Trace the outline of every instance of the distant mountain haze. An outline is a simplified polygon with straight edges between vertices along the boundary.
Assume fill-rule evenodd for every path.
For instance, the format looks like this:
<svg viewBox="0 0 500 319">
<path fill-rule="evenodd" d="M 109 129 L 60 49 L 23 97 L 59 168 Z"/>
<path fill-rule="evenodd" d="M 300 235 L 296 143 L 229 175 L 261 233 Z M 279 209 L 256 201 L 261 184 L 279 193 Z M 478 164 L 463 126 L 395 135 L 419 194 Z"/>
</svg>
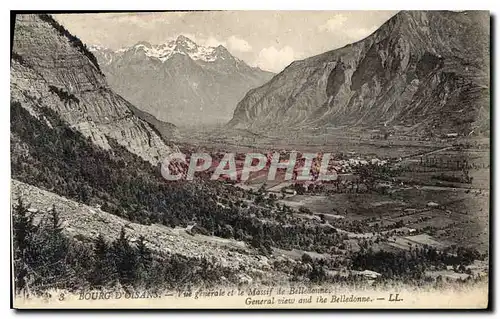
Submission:
<svg viewBox="0 0 500 319">
<path fill-rule="evenodd" d="M 396 127 L 412 134 L 457 133 L 464 135 L 489 133 L 489 12 L 404 11 L 395 15 L 367 38 L 344 47 L 302 60 L 294 62 L 263 86 L 250 90 L 239 103 L 228 126 L 258 132 L 281 129 L 284 134 L 289 128 L 369 128 Z"/>
<path fill-rule="evenodd" d="M 272 78 L 272 73 L 248 65 L 243 61 L 231 55 L 224 46 L 210 47 L 201 46 L 183 35 L 165 44 L 155 45 L 145 42 L 140 42 L 133 46 L 115 51 L 93 45 L 89 49 L 94 53 L 111 87 L 141 110 L 150 114 L 159 120 L 183 126 L 224 123 L 230 120 L 238 101 L 242 99 L 248 90 L 260 86 Z"/>
</svg>

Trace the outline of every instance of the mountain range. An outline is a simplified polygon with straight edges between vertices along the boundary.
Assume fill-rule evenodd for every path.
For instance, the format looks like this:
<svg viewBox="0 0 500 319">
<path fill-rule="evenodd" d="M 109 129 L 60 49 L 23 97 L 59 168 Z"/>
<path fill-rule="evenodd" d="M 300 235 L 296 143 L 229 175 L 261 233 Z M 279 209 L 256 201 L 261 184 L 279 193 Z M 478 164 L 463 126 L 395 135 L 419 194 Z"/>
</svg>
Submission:
<svg viewBox="0 0 500 319">
<path fill-rule="evenodd" d="M 293 63 L 277 76 L 250 66 L 230 55 L 224 47 L 204 48 L 183 37 L 158 47 L 144 42 L 120 51 L 90 49 L 48 14 L 16 14 L 11 57 L 10 108 L 13 286 L 34 293 L 63 289 L 74 292 L 121 288 L 155 288 L 215 287 L 229 284 L 248 285 L 309 284 L 322 281 L 358 284 L 359 272 L 368 267 L 367 260 L 380 260 L 379 255 L 358 258 L 349 251 L 351 244 L 360 247 L 368 241 L 353 241 L 352 233 L 368 233 L 369 224 L 348 221 L 315 213 L 301 205 L 286 205 L 261 189 L 256 191 L 202 178 L 191 181 L 166 181 L 161 175 L 159 164 L 167 155 L 180 150 L 171 142 L 177 126 L 213 123 L 223 121 L 237 104 L 228 126 L 257 138 L 264 136 L 252 132 L 286 131 L 295 128 L 343 127 L 347 128 L 402 127 L 416 133 L 457 131 L 464 134 L 488 132 L 489 126 L 489 34 L 487 14 L 478 12 L 401 12 L 366 39 L 339 49 Z M 383 263 L 377 264 L 385 279 L 406 278 L 414 272 L 407 266 L 401 274 L 392 273 L 402 263 L 389 264 L 384 261 L 410 255 L 405 248 L 402 255 L 384 255 Z M 361 206 L 356 198 L 383 196 L 379 193 L 354 193 L 353 182 L 342 211 L 346 217 Z M 464 265 L 461 254 L 470 259 L 480 254 L 458 249 L 452 258 L 442 253 L 437 266 L 450 259 L 455 267 Z M 366 171 L 374 182 L 379 180 L 375 173 Z M 418 192 L 429 206 L 427 193 Z M 469 218 L 456 225 L 471 224 Z M 428 265 L 415 263 L 422 271 Z M 347 277 L 336 270 L 349 271 Z M 384 175 L 384 190 L 389 179 Z"/>
<path fill-rule="evenodd" d="M 255 67 L 251 67 L 241 60 L 233 56 L 224 46 L 210 47 L 201 46 L 181 34 L 174 40 L 158 45 L 142 42 L 116 51 L 97 46 L 90 46 L 90 49 L 96 57 L 111 87 L 141 110 L 150 114 L 160 121 L 181 125 L 219 124 L 229 121 L 236 105 L 243 97 L 247 91 L 268 81 L 274 74 Z"/>
<path fill-rule="evenodd" d="M 265 85 L 250 90 L 238 104 L 228 127 L 250 130 L 254 132 L 279 131 L 285 135 L 288 130 L 305 128 L 380 129 L 398 130 L 406 133 L 424 135 L 451 133 L 465 135 L 489 133 L 489 12 L 400 11 L 365 39 L 338 49 L 292 63 Z"/>
</svg>

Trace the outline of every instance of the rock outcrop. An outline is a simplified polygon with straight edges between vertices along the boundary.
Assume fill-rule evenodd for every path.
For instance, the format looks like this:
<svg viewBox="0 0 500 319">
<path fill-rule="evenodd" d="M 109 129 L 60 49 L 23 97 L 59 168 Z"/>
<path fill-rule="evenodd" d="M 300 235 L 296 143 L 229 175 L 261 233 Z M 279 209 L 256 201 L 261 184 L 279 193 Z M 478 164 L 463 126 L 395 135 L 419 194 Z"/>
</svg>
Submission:
<svg viewBox="0 0 500 319">
<path fill-rule="evenodd" d="M 33 114 L 40 107 L 46 107 L 56 111 L 63 120 L 89 138 L 96 144 L 106 149 L 110 148 L 108 139 L 112 138 L 131 152 L 156 165 L 171 151 L 171 147 L 166 144 L 149 124 L 135 116 L 131 109 L 131 104 L 111 89 L 108 85 L 95 58 L 81 41 L 72 35 L 48 15 L 17 15 L 16 19 L 11 64 L 11 101 L 18 101 Z"/>
<path fill-rule="evenodd" d="M 395 15 L 367 38 L 339 49 L 293 63 L 266 84 L 250 91 L 238 105 L 228 126 L 262 132 L 279 128 L 285 131 L 291 128 L 327 128 L 331 127 L 360 128 L 398 127 L 413 134 L 456 133 L 463 135 L 489 133 L 489 13 L 485 12 L 404 11 Z"/>
</svg>

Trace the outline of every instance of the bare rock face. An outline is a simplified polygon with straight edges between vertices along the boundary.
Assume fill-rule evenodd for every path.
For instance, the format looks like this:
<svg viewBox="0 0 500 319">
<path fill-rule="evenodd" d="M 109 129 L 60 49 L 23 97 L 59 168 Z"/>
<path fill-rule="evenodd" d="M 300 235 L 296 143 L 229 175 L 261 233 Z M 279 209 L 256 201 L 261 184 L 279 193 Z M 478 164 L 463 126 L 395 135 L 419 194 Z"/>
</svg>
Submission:
<svg viewBox="0 0 500 319">
<path fill-rule="evenodd" d="M 110 148 L 108 139 L 112 138 L 131 152 L 156 165 L 169 153 L 171 149 L 147 123 L 141 120 L 133 114 L 130 103 L 110 89 L 95 58 L 78 39 L 74 37 L 48 15 L 18 15 L 16 19 L 11 66 L 11 100 L 19 102 L 35 116 L 37 107 L 47 107 L 57 112 L 62 119 L 88 137 L 96 144 L 106 149 Z"/>
<path fill-rule="evenodd" d="M 283 130 L 302 127 L 317 128 L 339 127 L 354 128 L 400 127 L 417 134 L 426 134 L 456 132 L 463 135 L 489 133 L 489 12 L 452 12 L 432 11 L 402 12 L 394 16 L 367 38 L 339 49 L 293 63 L 266 84 L 250 91 L 238 105 L 228 126 L 262 132 L 277 127 Z"/>
</svg>

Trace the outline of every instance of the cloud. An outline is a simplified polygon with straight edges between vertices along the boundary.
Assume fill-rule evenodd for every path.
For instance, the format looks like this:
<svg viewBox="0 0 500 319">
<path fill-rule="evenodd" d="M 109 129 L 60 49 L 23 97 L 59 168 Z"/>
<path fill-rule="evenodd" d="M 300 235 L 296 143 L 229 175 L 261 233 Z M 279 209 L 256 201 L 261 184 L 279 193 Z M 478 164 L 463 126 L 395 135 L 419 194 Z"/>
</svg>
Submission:
<svg viewBox="0 0 500 319">
<path fill-rule="evenodd" d="M 372 27 L 364 28 L 359 28 L 346 30 L 345 35 L 350 39 L 355 41 L 360 40 L 366 37 L 375 31 L 378 28 L 375 26 L 370 26 Z"/>
<path fill-rule="evenodd" d="M 318 27 L 320 31 L 326 31 L 331 32 L 339 30 L 344 24 L 347 19 L 348 18 L 341 14 L 335 14 L 334 16 L 325 22 L 325 24 L 321 25 Z"/>
<path fill-rule="evenodd" d="M 196 35 L 192 33 L 181 32 L 173 37 L 171 37 L 167 40 L 170 41 L 176 40 L 180 35 L 181 35 L 187 38 L 196 43 L 197 43 L 198 40 Z"/>
<path fill-rule="evenodd" d="M 259 53 L 254 65 L 256 65 L 263 69 L 275 72 L 278 72 L 295 60 L 296 53 L 294 51 L 290 46 L 286 46 L 280 49 L 278 49 L 273 46 L 262 49 Z"/>
<path fill-rule="evenodd" d="M 199 39 L 198 41 L 200 45 L 211 47 L 215 47 L 219 45 L 223 45 L 232 52 L 251 52 L 252 47 L 246 40 L 239 38 L 233 35 L 229 37 L 225 40 L 220 40 L 212 36 L 205 39 Z"/>
<path fill-rule="evenodd" d="M 221 41 L 214 37 L 210 37 L 204 40 L 202 39 L 199 40 L 199 44 L 210 47 L 218 47 L 216 46 L 220 45 L 226 46 L 227 45 L 226 41 Z"/>
<path fill-rule="evenodd" d="M 104 14 L 101 16 L 97 16 L 96 20 L 97 19 L 106 19 L 119 26 L 123 26 L 134 25 L 139 28 L 149 30 L 156 30 L 156 28 L 166 27 L 166 26 L 171 24 L 173 21 L 177 20 L 181 17 L 179 16 L 172 15 L 168 17 L 171 19 L 167 19 L 157 13 L 117 13 L 115 14 L 112 13 L 108 14 Z"/>
<path fill-rule="evenodd" d="M 233 35 L 234 36 L 230 36 L 227 40 L 228 48 L 231 51 L 247 52 L 251 51 L 252 48 L 250 44 L 245 40 L 237 37 Z"/>
</svg>

